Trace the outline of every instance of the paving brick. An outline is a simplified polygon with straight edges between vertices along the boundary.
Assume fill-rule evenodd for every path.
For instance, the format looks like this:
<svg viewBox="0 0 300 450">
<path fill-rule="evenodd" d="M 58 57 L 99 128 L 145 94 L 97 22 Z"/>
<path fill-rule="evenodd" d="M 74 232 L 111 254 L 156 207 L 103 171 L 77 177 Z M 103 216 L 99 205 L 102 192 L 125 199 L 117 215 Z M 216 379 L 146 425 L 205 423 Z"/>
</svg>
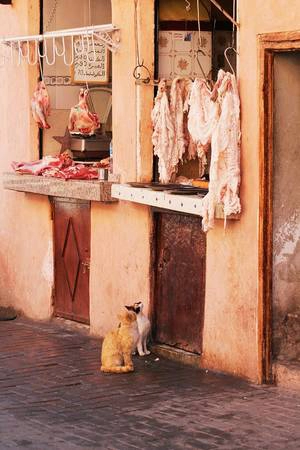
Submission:
<svg viewBox="0 0 300 450">
<path fill-rule="evenodd" d="M 252 385 L 241 380 L 192 368 L 160 358 L 157 362 L 154 356 L 134 359 L 136 372 L 126 375 L 109 375 L 100 373 L 100 341 L 77 329 L 65 328 L 63 321 L 35 322 L 20 318 L 14 321 L 0 323 L 0 450 L 25 448 L 37 450 L 58 450 L 99 449 L 111 450 L 150 449 L 179 450 L 183 449 L 262 450 L 300 450 L 300 395 L 281 388 Z"/>
</svg>

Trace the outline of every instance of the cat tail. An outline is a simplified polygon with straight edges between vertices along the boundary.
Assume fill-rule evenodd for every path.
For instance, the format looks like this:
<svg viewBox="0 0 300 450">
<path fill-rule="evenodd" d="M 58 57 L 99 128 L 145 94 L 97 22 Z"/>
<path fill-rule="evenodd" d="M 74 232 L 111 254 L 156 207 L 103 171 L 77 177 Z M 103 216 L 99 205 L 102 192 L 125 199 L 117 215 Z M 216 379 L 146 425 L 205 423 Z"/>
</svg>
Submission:
<svg viewBox="0 0 300 450">
<path fill-rule="evenodd" d="M 117 366 L 107 367 L 102 365 L 100 369 L 102 372 L 107 373 L 127 373 L 135 371 L 133 365 Z"/>
</svg>

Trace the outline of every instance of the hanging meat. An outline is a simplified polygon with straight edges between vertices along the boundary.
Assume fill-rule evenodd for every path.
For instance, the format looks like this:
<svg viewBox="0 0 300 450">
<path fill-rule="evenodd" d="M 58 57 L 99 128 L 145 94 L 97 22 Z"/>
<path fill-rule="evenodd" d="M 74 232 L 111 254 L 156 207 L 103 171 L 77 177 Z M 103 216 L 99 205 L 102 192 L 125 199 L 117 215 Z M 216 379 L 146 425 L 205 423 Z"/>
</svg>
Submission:
<svg viewBox="0 0 300 450">
<path fill-rule="evenodd" d="M 169 106 L 169 102 L 166 90 L 166 80 L 162 79 L 158 86 L 158 90 L 151 116 L 153 127 L 152 141 L 154 148 L 154 154 L 158 156 L 159 159 L 158 164 L 159 178 L 161 183 L 168 183 L 175 172 L 178 161 L 178 157 L 174 154 L 175 138 L 175 129 L 172 115 Z"/>
<path fill-rule="evenodd" d="M 47 122 L 47 118 L 50 114 L 50 100 L 48 92 L 45 85 L 44 81 L 40 81 L 37 85 L 36 89 L 33 94 L 31 101 L 31 107 L 33 118 L 37 122 L 39 127 L 43 129 L 49 129 L 50 125 Z"/>
<path fill-rule="evenodd" d="M 218 118 L 217 125 L 214 127 L 211 140 L 211 155 L 210 174 L 209 191 L 204 202 L 203 220 L 202 224 L 205 231 L 213 227 L 215 207 L 217 203 L 223 203 L 225 219 L 232 214 L 240 213 L 241 209 L 239 196 L 240 172 L 240 103 L 236 79 L 234 75 L 222 71 L 219 82 L 216 88 L 216 105 L 220 113 Z"/>
<path fill-rule="evenodd" d="M 100 127 L 100 123 L 98 115 L 89 111 L 87 103 L 87 98 L 89 93 L 87 89 L 81 88 L 79 95 L 79 103 L 75 106 L 71 108 L 69 119 L 68 128 L 71 134 L 79 134 L 89 136 L 94 134 L 96 130 Z"/>
<path fill-rule="evenodd" d="M 205 79 L 195 79 L 191 91 L 189 102 L 190 106 L 188 118 L 188 129 L 192 140 L 195 144 L 199 162 L 199 172 L 200 178 L 204 173 L 204 171 L 207 164 L 207 151 L 209 151 L 212 134 L 217 122 L 218 116 L 217 106 L 211 99 L 211 92 L 207 86 Z"/>
<path fill-rule="evenodd" d="M 188 132 L 187 123 L 189 104 L 189 99 L 193 82 L 190 79 L 177 77 L 172 82 L 170 93 L 170 110 L 174 124 L 175 134 L 174 156 L 174 160 L 177 159 L 177 163 L 184 160 L 182 159 L 187 151 L 187 158 L 191 159 L 195 157 L 195 148 Z"/>
</svg>

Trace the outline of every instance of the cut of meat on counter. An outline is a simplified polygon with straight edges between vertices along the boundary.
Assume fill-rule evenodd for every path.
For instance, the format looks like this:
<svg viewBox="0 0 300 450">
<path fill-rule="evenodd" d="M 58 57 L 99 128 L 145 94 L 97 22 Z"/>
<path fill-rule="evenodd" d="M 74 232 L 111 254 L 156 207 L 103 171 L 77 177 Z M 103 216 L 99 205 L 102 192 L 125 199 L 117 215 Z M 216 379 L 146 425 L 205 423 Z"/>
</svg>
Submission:
<svg viewBox="0 0 300 450">
<path fill-rule="evenodd" d="M 12 167 L 14 171 L 20 174 L 42 175 L 45 170 L 53 167 L 60 168 L 67 167 L 73 164 L 73 160 L 66 151 L 60 155 L 56 157 L 52 156 L 46 156 L 39 160 L 31 162 L 12 162 Z"/>
<path fill-rule="evenodd" d="M 50 156 L 46 156 L 39 160 L 31 162 L 13 162 L 12 167 L 16 173 L 23 174 L 58 178 L 66 180 L 71 179 L 91 180 L 98 179 L 98 168 L 96 164 L 90 167 L 80 163 L 75 163 L 67 152 L 65 152 L 56 157 Z"/>
<path fill-rule="evenodd" d="M 48 92 L 45 85 L 44 81 L 40 81 L 37 85 L 36 89 L 33 94 L 31 101 L 31 109 L 34 120 L 35 120 L 40 128 L 49 129 L 50 127 L 47 121 L 47 118 L 50 114 L 50 100 Z"/>
<path fill-rule="evenodd" d="M 87 89 L 81 88 L 79 95 L 79 103 L 71 108 L 69 119 L 68 128 L 71 134 L 79 134 L 89 136 L 94 134 L 96 130 L 100 128 L 100 123 L 98 115 L 89 111 L 87 103 L 87 98 L 89 94 Z"/>
</svg>

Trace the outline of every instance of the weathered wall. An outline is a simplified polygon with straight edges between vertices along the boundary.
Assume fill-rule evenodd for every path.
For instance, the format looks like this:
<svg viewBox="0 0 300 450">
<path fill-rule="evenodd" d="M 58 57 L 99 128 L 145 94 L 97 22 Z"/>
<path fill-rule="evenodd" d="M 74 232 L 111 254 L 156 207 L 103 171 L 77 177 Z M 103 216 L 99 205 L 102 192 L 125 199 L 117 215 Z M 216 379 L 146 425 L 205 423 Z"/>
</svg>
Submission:
<svg viewBox="0 0 300 450">
<path fill-rule="evenodd" d="M 0 299 L 0 304 L 11 304 L 21 309 L 29 316 L 43 318 L 49 317 L 51 310 L 51 292 L 53 276 L 52 251 L 52 236 L 50 216 L 50 210 L 47 198 L 27 194 L 4 191 L 0 185 Z M 32 121 L 30 111 L 30 99 L 37 80 L 37 69 L 22 63 L 19 67 L 15 64 L 9 64 L 7 60 L 6 66 L 0 69 L 1 101 L 0 115 L 1 133 L 0 172 L 9 171 L 11 160 L 30 160 L 38 158 L 38 133 L 36 124 Z M 17 35 L 30 33 L 35 34 L 39 32 L 39 0 L 25 0 L 21 2 L 14 2 L 14 6 L 0 6 L 1 35 Z M 7 56 L 9 50 L 3 50 Z"/>
<path fill-rule="evenodd" d="M 127 202 L 111 205 L 100 205 L 92 202 L 91 280 L 90 288 L 91 304 L 91 332 L 103 336 L 118 320 L 116 316 L 122 305 L 141 300 L 145 303 L 146 313 L 149 307 L 150 291 L 150 242 L 152 221 L 148 207 L 135 205 Z M 152 171 L 152 155 L 150 115 L 153 99 L 153 89 L 149 87 L 136 87 L 132 73 L 136 63 L 134 22 L 134 2 L 130 0 L 112 0 L 112 23 L 121 28 L 121 42 L 120 51 L 113 55 L 112 79 L 113 101 L 112 107 L 113 115 L 113 157 L 114 173 L 120 175 L 122 182 L 151 179 Z M 153 68 L 154 51 L 149 42 L 153 42 L 154 9 L 150 2 L 142 2 L 142 7 L 138 11 L 138 25 L 143 24 L 144 33 L 140 34 L 142 56 L 149 67 Z"/>
<path fill-rule="evenodd" d="M 273 194 L 273 296 L 273 355 L 282 359 L 300 359 L 300 344 L 299 340 L 300 330 L 300 193 L 299 175 L 300 171 L 299 145 L 300 139 L 300 51 L 275 55 L 274 66 L 274 156 L 273 173 L 274 177 Z M 290 88 L 293 92 L 292 96 L 286 95 Z"/>
<path fill-rule="evenodd" d="M 258 211 L 259 189 L 259 131 L 258 58 L 257 35 L 261 33 L 295 30 L 299 29 L 300 17 L 299 1 L 295 0 L 289 2 L 288 8 L 284 0 L 248 1 L 239 0 L 238 11 L 240 26 L 238 37 L 239 48 L 238 69 L 242 110 L 242 144 L 241 165 L 242 175 L 241 198 L 243 211 L 241 219 L 238 223 L 229 223 L 225 232 L 221 223 L 208 234 L 207 259 L 207 284 L 204 341 L 204 365 L 248 377 L 258 381 L 260 370 L 258 315 Z"/>
</svg>

